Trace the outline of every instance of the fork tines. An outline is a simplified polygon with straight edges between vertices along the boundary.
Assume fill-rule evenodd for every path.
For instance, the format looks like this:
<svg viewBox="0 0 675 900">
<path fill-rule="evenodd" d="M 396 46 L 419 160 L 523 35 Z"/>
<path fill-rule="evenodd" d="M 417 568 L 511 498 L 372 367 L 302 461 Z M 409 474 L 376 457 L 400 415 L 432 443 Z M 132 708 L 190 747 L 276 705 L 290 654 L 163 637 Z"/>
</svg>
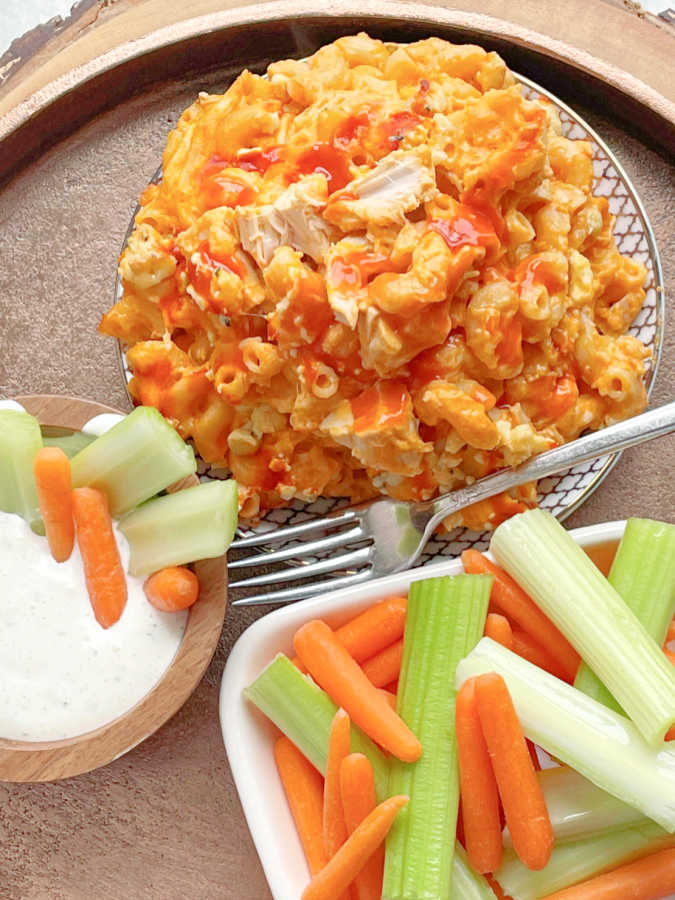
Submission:
<svg viewBox="0 0 675 900">
<path fill-rule="evenodd" d="M 297 525 L 262 532 L 236 539 L 230 547 L 234 552 L 254 547 L 266 547 L 274 542 L 287 545 L 275 550 L 262 549 L 262 552 L 241 556 L 228 562 L 229 571 L 255 567 L 265 567 L 289 560 L 288 566 L 237 580 L 228 584 L 231 589 L 246 589 L 301 581 L 330 572 L 340 574 L 336 577 L 299 584 L 286 588 L 272 590 L 234 600 L 233 605 L 240 606 L 290 602 L 365 580 L 370 576 L 369 560 L 371 549 L 366 543 L 368 536 L 362 529 L 359 514 L 352 509 L 330 516 L 309 520 Z M 324 555 L 339 547 L 347 551 L 336 555 Z M 313 540 L 306 540 L 314 534 L 328 533 Z"/>
</svg>

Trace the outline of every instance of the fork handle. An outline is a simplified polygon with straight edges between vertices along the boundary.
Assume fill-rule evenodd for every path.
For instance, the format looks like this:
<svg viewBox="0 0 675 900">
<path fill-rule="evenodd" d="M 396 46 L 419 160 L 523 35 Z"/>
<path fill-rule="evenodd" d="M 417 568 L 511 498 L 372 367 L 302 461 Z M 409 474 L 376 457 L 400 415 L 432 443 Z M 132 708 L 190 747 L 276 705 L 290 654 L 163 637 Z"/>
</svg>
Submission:
<svg viewBox="0 0 675 900">
<path fill-rule="evenodd" d="M 443 518 L 473 503 L 495 495 L 505 490 L 564 471 L 577 464 L 628 448 L 675 431 L 675 401 L 674 401 L 549 450 L 542 452 L 520 466 L 503 470 L 483 478 L 465 487 L 440 496 L 433 503 L 433 517 L 428 526 L 429 533 Z"/>
</svg>

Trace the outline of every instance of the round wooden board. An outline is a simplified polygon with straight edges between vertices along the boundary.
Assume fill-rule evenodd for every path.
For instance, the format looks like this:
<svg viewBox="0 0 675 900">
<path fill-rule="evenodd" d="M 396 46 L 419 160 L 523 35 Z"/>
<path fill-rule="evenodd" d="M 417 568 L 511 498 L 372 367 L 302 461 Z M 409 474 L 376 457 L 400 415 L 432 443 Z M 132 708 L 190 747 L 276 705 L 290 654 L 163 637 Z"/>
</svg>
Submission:
<svg viewBox="0 0 675 900">
<path fill-rule="evenodd" d="M 665 95 L 671 94 L 672 36 L 601 1 L 569 0 L 564 5 L 524 0 L 513 22 L 483 14 L 485 8 L 501 15 L 504 5 L 493 3 L 470 4 L 482 12 L 452 9 L 440 2 L 411 3 L 400 0 L 335 0 L 321 7 L 307 0 L 276 0 L 266 3 L 189 0 L 179 6 L 159 0 L 143 0 L 138 4 L 124 4 L 119 12 L 65 48 L 0 95 L 0 182 L 40 150 L 66 135 L 98 113 L 150 85 L 223 64 L 259 65 L 263 57 L 304 56 L 334 37 L 361 29 L 390 40 L 411 40 L 434 33 L 459 42 L 474 41 L 504 54 L 510 66 L 564 97 L 571 76 L 589 91 L 602 96 L 605 105 L 630 128 L 637 127 L 666 148 L 675 142 L 675 105 Z M 633 41 L 645 47 L 642 54 L 625 54 L 624 39 L 630 26 Z M 551 24 L 566 40 L 551 37 Z M 643 81 L 644 77 L 658 85 L 663 94 Z"/>
<path fill-rule="evenodd" d="M 67 740 L 32 743 L 0 739 L 0 780 L 13 782 L 50 781 L 71 777 L 100 767 L 119 757 L 151 735 L 183 705 L 201 680 L 217 646 L 225 617 L 227 602 L 227 565 L 224 557 L 197 562 L 194 567 L 200 582 L 200 599 L 190 610 L 183 639 L 171 665 L 151 692 L 125 714 L 97 729 Z M 44 395 L 16 396 L 17 401 L 43 424 L 79 429 L 91 418 L 102 413 L 120 412 L 114 408 L 89 400 L 68 396 Z"/>
</svg>

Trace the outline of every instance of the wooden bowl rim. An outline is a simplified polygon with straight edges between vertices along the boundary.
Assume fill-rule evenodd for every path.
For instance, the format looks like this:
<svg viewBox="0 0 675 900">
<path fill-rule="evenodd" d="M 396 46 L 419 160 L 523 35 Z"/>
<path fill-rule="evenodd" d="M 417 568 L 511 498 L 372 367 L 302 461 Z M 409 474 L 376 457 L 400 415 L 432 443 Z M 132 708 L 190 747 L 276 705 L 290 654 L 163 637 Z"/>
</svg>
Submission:
<svg viewBox="0 0 675 900">
<path fill-rule="evenodd" d="M 320 17 L 334 18 L 355 17 L 355 30 L 368 29 L 368 19 L 390 19 L 395 10 L 396 18 L 414 22 L 427 21 L 501 37 L 519 46 L 528 48 L 605 82 L 669 122 L 675 125 L 675 104 L 640 79 L 584 50 L 531 29 L 490 15 L 440 6 L 426 0 L 416 3 L 400 0 L 393 4 L 388 0 L 333 0 L 328 7 L 320 8 L 308 0 L 273 0 L 204 14 L 167 25 L 115 47 L 59 76 L 41 88 L 0 117 L 0 142 L 58 100 L 94 78 L 122 64 L 158 49 L 169 47 L 183 40 L 223 30 L 292 18 L 299 20 Z"/>
<path fill-rule="evenodd" d="M 153 689 L 128 711 L 110 722 L 84 734 L 63 740 L 36 742 L 22 742 L 0 738 L 0 780 L 12 782 L 49 781 L 75 776 L 107 764 L 130 750 L 151 735 L 176 713 L 196 688 L 216 649 L 225 617 L 227 601 L 227 577 L 226 556 L 217 559 L 203 560 L 194 564 L 201 586 L 200 600 L 190 609 L 182 641 L 170 665 Z M 60 395 L 21 395 L 14 398 L 44 424 L 79 429 L 94 416 L 104 413 L 122 413 L 118 409 L 84 398 Z"/>
</svg>

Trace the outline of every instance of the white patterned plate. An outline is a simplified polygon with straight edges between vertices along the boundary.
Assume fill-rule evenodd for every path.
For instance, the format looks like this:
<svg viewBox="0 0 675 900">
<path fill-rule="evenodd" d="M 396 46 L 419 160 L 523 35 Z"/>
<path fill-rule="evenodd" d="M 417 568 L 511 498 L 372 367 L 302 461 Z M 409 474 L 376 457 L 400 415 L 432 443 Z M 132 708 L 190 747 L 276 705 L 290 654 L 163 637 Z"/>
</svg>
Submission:
<svg viewBox="0 0 675 900">
<path fill-rule="evenodd" d="M 563 134 L 568 138 L 588 140 L 593 146 L 594 194 L 607 197 L 610 211 L 616 217 L 615 236 L 619 251 L 641 261 L 647 269 L 645 302 L 630 331 L 650 349 L 646 375 L 647 393 L 651 392 L 661 352 L 665 314 L 665 299 L 661 264 L 651 225 L 637 192 L 617 159 L 597 133 L 576 113 L 551 93 L 523 76 L 516 75 L 529 99 L 545 98 L 556 106 L 562 123 Z M 565 473 L 544 479 L 538 484 L 539 504 L 562 521 L 581 505 L 609 473 L 618 460 L 619 453 L 576 466 Z M 490 532 L 476 533 L 463 528 L 448 535 L 440 535 L 429 541 L 418 565 L 453 557 L 470 547 L 482 550 L 488 547 Z M 326 514 L 347 505 L 345 500 L 321 498 L 309 505 L 295 501 L 288 508 L 271 510 L 258 526 L 260 530 L 272 529 L 280 525 L 295 524 L 307 518 Z M 223 478 L 225 473 L 202 462 L 199 473 Z M 120 362 L 127 383 L 131 377 L 125 358 L 124 348 L 120 345 Z M 121 298 L 122 286 L 118 275 L 115 300 Z M 125 247 L 134 224 L 132 219 L 122 247 Z M 153 182 L 161 179 L 161 168 L 153 177 Z M 250 530 L 240 528 L 240 534 L 250 534 Z"/>
</svg>

